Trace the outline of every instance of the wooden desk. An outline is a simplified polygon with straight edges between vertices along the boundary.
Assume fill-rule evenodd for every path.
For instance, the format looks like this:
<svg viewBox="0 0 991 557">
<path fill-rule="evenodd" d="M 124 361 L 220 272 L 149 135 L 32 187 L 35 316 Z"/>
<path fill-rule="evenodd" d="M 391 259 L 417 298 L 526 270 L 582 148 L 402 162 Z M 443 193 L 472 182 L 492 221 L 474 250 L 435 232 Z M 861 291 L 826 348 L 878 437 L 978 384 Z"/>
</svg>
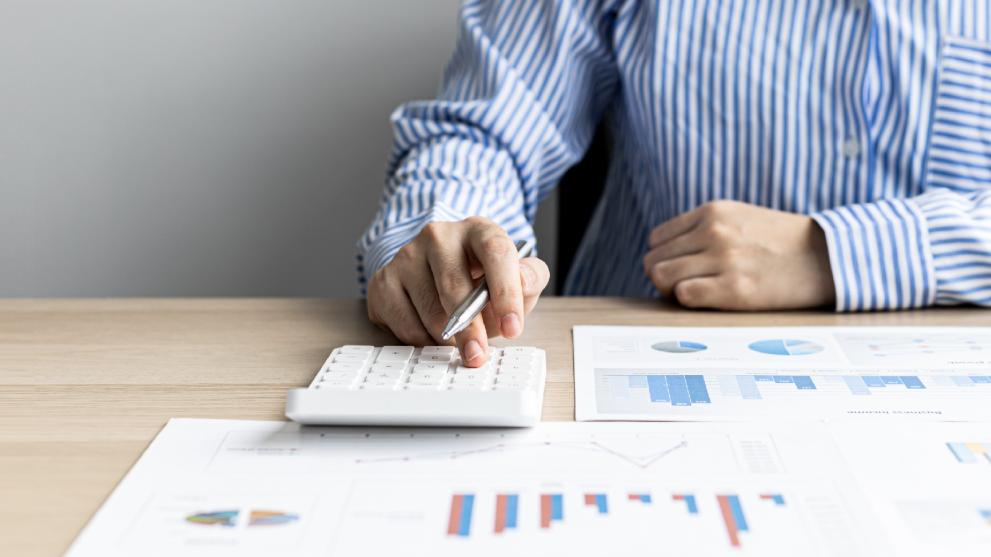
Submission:
<svg viewBox="0 0 991 557">
<path fill-rule="evenodd" d="M 63 551 L 171 416 L 281 420 L 286 389 L 306 385 L 332 347 L 348 343 L 387 344 L 395 341 L 366 322 L 363 301 L 353 300 L 257 299 L 145 299 L 137 300 L 0 300 L 0 548 L 5 556 L 57 555 Z M 544 412 L 547 420 L 573 420 L 573 391 L 571 327 L 576 324 L 749 326 L 832 325 L 991 325 L 991 312 L 967 309 L 851 315 L 814 313 L 734 314 L 684 311 L 652 301 L 591 298 L 551 298 L 542 301 L 519 342 L 547 349 L 549 373 Z"/>
</svg>

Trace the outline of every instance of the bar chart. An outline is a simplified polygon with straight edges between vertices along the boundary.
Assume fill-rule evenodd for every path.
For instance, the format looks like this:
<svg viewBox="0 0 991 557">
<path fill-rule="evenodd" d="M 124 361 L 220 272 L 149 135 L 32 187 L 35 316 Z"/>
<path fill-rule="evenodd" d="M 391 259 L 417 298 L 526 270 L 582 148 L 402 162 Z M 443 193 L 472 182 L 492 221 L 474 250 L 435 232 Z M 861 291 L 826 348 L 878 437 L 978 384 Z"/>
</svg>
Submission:
<svg viewBox="0 0 991 557">
<path fill-rule="evenodd" d="M 825 419 L 860 416 L 909 416 L 926 420 L 991 421 L 991 405 L 984 403 L 991 395 L 991 338 L 986 329 L 967 329 L 913 328 L 775 327 L 694 328 L 650 327 L 575 326 L 574 339 L 576 418 L 581 421 L 639 420 L 644 421 L 745 421 L 788 416 L 805 419 Z"/>
<path fill-rule="evenodd" d="M 451 536 L 469 537 L 471 530 L 472 517 L 474 502 L 474 494 L 455 494 L 451 498 L 450 512 L 448 522 L 447 534 Z"/>
<path fill-rule="evenodd" d="M 498 534 L 508 530 L 515 530 L 517 527 L 519 498 L 518 494 L 511 494 L 499 493 L 496 499 L 496 508 L 494 532 Z"/>
<path fill-rule="evenodd" d="M 552 494 L 542 494 L 540 497 L 540 528 L 546 529 L 550 528 L 553 523 L 562 521 L 564 520 L 563 503 L 563 494 L 557 493 Z"/>
<path fill-rule="evenodd" d="M 708 508 L 703 507 L 698 494 L 681 492 L 664 495 L 671 508 L 666 511 L 655 507 L 652 492 L 628 492 L 625 499 L 631 507 L 658 511 L 655 518 L 660 524 L 666 512 L 680 513 L 690 520 L 678 527 L 692 526 L 703 529 L 718 525 L 725 536 L 725 544 L 732 548 L 742 548 L 755 527 L 751 515 L 766 509 L 786 509 L 785 498 L 781 493 L 717 493 L 707 496 L 706 501 L 711 501 Z M 607 533 L 632 526 L 633 515 L 620 512 L 614 517 L 609 504 L 610 494 L 605 492 L 563 493 L 540 493 L 531 498 L 519 493 L 499 493 L 494 496 L 495 518 L 493 534 L 504 535 L 509 531 L 519 529 L 518 520 L 520 505 L 539 504 L 539 513 L 533 513 L 539 520 L 539 531 L 552 536 L 555 524 L 567 525 L 564 508 L 570 499 L 577 501 L 594 516 L 617 521 L 608 526 L 603 523 Z M 466 538 L 483 534 L 472 530 L 473 512 L 478 500 L 475 493 L 457 493 L 451 495 L 446 530 L 447 537 Z M 792 523 L 765 513 L 762 517 L 762 529 L 783 527 Z M 711 533 L 699 531 L 699 535 L 711 537 Z M 567 534 L 574 536 L 576 530 L 570 529 Z M 578 524 L 584 530 L 590 523 Z M 639 518 L 651 520 L 651 514 Z M 574 519 L 580 519 L 580 512 Z M 594 534 L 593 530 L 585 534 Z"/>
<path fill-rule="evenodd" d="M 603 515 L 608 514 L 608 502 L 607 495 L 603 493 L 587 493 L 584 497 L 584 502 L 586 506 L 595 508 L 599 514 Z"/>
<path fill-rule="evenodd" d="M 846 370 L 812 370 L 801 373 L 784 371 L 766 372 L 730 372 L 707 369 L 678 371 L 642 369 L 594 369 L 594 400 L 597 419 L 649 419 L 653 416 L 688 416 L 730 418 L 749 415 L 779 414 L 783 411 L 820 417 L 851 412 L 879 412 L 928 413 L 943 415 L 966 412 L 970 415 L 991 415 L 991 408 L 981 402 L 991 395 L 991 376 L 937 371 L 922 373 L 851 373 Z"/>
</svg>

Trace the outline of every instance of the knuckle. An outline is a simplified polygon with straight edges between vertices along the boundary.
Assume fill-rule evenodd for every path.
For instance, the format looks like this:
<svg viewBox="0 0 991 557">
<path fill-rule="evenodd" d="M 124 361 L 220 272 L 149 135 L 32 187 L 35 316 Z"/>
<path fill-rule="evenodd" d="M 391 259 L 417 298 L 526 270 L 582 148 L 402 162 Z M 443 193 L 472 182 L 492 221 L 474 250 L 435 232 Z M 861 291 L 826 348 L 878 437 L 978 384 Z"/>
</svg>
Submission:
<svg viewBox="0 0 991 557">
<path fill-rule="evenodd" d="M 691 282 L 681 282 L 675 286 L 674 290 L 675 296 L 679 302 L 687 307 L 698 307 L 702 301 L 702 294 L 697 286 Z"/>
<path fill-rule="evenodd" d="M 411 242 L 399 249 L 393 259 L 393 263 L 400 265 L 404 265 L 412 262 L 416 260 L 418 256 L 418 252 L 415 243 Z"/>
<path fill-rule="evenodd" d="M 480 246 L 485 253 L 498 257 L 503 257 L 507 255 L 512 247 L 513 247 L 508 237 L 501 235 L 491 235 L 482 239 Z"/>
<path fill-rule="evenodd" d="M 445 269 L 437 278 L 437 282 L 440 289 L 442 289 L 443 293 L 449 295 L 454 295 L 459 294 L 462 289 L 466 286 L 466 282 L 459 272 L 453 269 Z"/>
<path fill-rule="evenodd" d="M 421 229 L 420 236 L 429 242 L 436 243 L 443 239 L 446 231 L 443 223 L 437 222 L 429 222 Z"/>
<path fill-rule="evenodd" d="M 510 304 L 515 303 L 516 299 L 521 295 L 518 289 L 508 284 L 489 285 L 494 304 Z"/>
<path fill-rule="evenodd" d="M 748 258 L 741 248 L 729 247 L 722 251 L 721 256 L 726 267 L 733 269 L 741 268 Z"/>
</svg>

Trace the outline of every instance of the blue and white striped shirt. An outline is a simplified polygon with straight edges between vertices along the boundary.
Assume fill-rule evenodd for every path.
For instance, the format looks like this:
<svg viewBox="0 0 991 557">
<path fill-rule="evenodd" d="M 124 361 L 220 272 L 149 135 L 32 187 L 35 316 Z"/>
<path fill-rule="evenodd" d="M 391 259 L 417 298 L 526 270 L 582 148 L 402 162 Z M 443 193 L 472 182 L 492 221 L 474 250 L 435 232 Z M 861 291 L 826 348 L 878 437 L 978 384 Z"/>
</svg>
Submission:
<svg viewBox="0 0 991 557">
<path fill-rule="evenodd" d="M 652 227 L 710 200 L 731 199 L 812 216 L 826 232 L 839 311 L 919 307 L 934 304 L 991 303 L 991 3 L 986 0 L 469 0 L 461 10 L 459 40 L 436 100 L 407 103 L 392 115 L 396 139 L 381 210 L 359 244 L 362 279 L 382 266 L 428 222 L 482 215 L 498 221 L 514 239 L 530 238 L 538 201 L 550 192 L 566 169 L 581 158 L 599 121 L 605 118 L 614 142 L 605 192 L 566 281 L 566 293 L 656 297 L 657 292 L 641 267 Z"/>
</svg>

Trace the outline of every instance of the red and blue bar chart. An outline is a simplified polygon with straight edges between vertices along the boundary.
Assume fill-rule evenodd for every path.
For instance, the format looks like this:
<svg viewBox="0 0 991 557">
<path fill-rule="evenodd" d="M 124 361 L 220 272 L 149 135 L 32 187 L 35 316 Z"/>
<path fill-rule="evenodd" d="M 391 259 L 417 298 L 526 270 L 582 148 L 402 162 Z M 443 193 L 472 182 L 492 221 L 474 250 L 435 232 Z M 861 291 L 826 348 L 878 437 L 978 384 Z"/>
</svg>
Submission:
<svg viewBox="0 0 991 557">
<path fill-rule="evenodd" d="M 598 513 L 603 515 L 608 514 L 608 502 L 607 495 L 603 493 L 587 493 L 584 497 L 584 502 L 586 506 L 595 507 Z"/>
<path fill-rule="evenodd" d="M 451 500 L 449 519 L 447 533 L 450 536 L 467 537 L 470 535 L 473 509 L 475 496 L 472 494 L 454 494 Z"/>
</svg>

